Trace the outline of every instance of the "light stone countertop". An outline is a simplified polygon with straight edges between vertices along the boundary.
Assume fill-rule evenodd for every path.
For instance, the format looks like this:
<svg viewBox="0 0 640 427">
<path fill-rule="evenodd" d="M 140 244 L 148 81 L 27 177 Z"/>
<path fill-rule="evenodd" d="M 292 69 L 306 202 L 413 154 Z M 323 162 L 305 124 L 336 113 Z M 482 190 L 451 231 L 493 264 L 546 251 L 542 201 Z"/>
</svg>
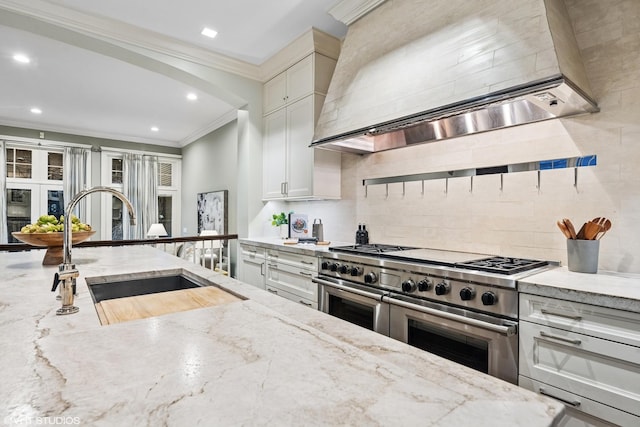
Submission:
<svg viewBox="0 0 640 427">
<path fill-rule="evenodd" d="M 255 237 L 253 238 L 242 238 L 238 239 L 240 244 L 249 244 L 269 249 L 274 249 L 288 251 L 313 256 L 328 252 L 330 247 L 354 245 L 353 243 L 347 242 L 335 242 L 331 241 L 329 245 L 317 245 L 308 243 L 288 244 L 284 244 L 284 239 L 273 237 Z"/>
<path fill-rule="evenodd" d="M 60 423 L 99 426 L 126 425 L 292 425 L 505 426 L 550 426 L 564 409 L 560 403 L 284 299 L 150 247 L 74 248 L 73 260 L 80 272 L 76 301 L 80 313 L 57 317 L 54 312 L 60 305 L 50 290 L 56 266 L 41 266 L 44 250 L 0 254 L 0 329 L 5 344 L 0 359 L 4 374 L 0 394 L 0 412 L 6 425 Z M 243 297 L 248 300 L 101 327 L 84 278 L 149 271 L 150 276 L 175 267 L 185 269 Z"/>
<path fill-rule="evenodd" d="M 559 267 L 529 277 L 519 282 L 518 287 L 519 292 L 561 299 L 640 313 L 640 275 L 603 271 L 593 274 L 571 272 L 565 267 Z"/>
</svg>

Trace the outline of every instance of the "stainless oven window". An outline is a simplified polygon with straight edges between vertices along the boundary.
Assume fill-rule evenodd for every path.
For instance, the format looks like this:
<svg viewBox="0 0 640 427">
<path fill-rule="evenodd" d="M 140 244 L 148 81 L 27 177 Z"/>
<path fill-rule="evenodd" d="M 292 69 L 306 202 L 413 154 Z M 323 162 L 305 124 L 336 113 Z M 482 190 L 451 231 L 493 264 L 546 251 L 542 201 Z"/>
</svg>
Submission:
<svg viewBox="0 0 640 427">
<path fill-rule="evenodd" d="M 479 371 L 485 373 L 489 373 L 489 347 L 487 341 L 482 340 L 472 337 L 463 335 L 410 319 L 408 322 L 408 344 Z"/>
<path fill-rule="evenodd" d="M 329 314 L 349 322 L 368 329 L 370 330 L 374 330 L 374 322 L 375 312 L 374 307 L 365 305 L 354 301 L 333 295 L 329 295 Z"/>
</svg>

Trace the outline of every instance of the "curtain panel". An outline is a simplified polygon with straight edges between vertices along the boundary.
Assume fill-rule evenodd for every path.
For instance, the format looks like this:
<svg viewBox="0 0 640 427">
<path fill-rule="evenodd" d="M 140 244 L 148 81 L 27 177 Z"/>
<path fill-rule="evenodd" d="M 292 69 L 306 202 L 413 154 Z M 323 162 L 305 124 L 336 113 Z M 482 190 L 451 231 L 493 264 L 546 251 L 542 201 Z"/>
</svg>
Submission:
<svg viewBox="0 0 640 427">
<path fill-rule="evenodd" d="M 88 164 L 90 156 L 90 150 L 85 148 L 65 147 L 63 154 L 63 190 L 65 209 L 73 197 L 79 192 L 88 188 L 89 179 L 88 174 Z M 86 198 L 77 203 L 74 214 L 84 222 L 88 222 L 86 203 Z"/>
<path fill-rule="evenodd" d="M 135 225 L 130 225 L 127 221 L 123 221 L 124 229 L 124 235 L 126 239 L 143 239 L 147 237 L 147 231 L 152 224 L 158 222 L 158 201 L 157 180 L 158 160 L 157 156 L 128 153 L 124 153 L 123 158 L 123 193 L 128 199 L 134 208 L 137 220 Z"/>
<path fill-rule="evenodd" d="M 4 140 L 0 140 L 0 216 L 0 244 L 4 244 L 8 243 L 7 211 L 7 199 L 6 178 L 7 174 L 6 165 L 7 158 L 6 157 L 6 145 Z"/>
</svg>

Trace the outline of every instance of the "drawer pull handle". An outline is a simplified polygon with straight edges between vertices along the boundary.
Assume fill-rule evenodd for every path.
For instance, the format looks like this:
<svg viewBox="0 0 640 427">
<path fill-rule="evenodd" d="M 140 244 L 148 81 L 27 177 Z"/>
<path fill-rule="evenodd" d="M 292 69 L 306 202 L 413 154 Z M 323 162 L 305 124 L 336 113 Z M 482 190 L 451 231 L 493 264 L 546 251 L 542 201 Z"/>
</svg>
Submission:
<svg viewBox="0 0 640 427">
<path fill-rule="evenodd" d="M 301 260 L 300 262 L 303 264 L 311 265 L 315 264 L 313 262 L 309 261 Z"/>
<path fill-rule="evenodd" d="M 302 300 L 299 300 L 299 304 L 300 303 L 306 306 L 311 307 L 312 307 L 312 304 L 310 303 L 308 303 Z"/>
<path fill-rule="evenodd" d="M 541 330 L 540 335 L 541 336 L 547 338 L 553 339 L 565 342 L 576 345 L 580 345 L 581 344 L 581 340 L 577 339 L 570 339 L 553 335 L 547 333 Z"/>
<path fill-rule="evenodd" d="M 304 272 L 300 271 L 299 274 L 305 276 L 311 277 L 312 275 L 312 273 Z"/>
<path fill-rule="evenodd" d="M 542 314 L 558 316 L 558 317 L 562 317 L 574 320 L 582 320 L 582 316 L 576 315 L 572 315 L 550 311 L 546 309 L 541 309 Z"/>
<path fill-rule="evenodd" d="M 279 292 L 276 290 L 272 290 L 274 289 L 267 288 L 268 291 L 272 293 L 276 294 Z"/>
<path fill-rule="evenodd" d="M 544 389 L 540 387 L 539 392 L 541 394 L 550 397 L 573 407 L 578 407 L 582 404 L 581 403 L 580 401 L 569 401 L 565 399 L 560 398 L 549 393 Z"/>
</svg>

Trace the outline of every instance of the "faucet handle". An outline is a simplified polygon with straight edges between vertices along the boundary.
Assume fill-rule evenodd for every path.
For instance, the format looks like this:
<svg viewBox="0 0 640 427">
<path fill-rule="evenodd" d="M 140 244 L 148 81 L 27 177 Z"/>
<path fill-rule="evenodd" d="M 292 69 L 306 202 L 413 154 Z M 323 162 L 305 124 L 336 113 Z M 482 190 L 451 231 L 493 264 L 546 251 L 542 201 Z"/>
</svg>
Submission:
<svg viewBox="0 0 640 427">
<path fill-rule="evenodd" d="M 51 290 L 51 292 L 55 292 L 60 282 L 59 274 L 56 272 L 54 276 L 53 284 Z"/>
</svg>

